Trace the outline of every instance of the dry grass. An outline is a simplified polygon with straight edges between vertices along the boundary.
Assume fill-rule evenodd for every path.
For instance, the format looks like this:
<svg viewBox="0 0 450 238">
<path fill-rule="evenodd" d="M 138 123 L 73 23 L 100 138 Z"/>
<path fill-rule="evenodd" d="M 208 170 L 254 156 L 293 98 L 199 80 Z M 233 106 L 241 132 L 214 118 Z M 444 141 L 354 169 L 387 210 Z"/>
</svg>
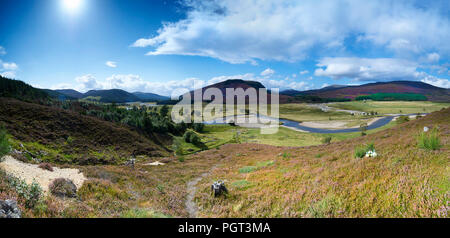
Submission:
<svg viewBox="0 0 450 238">
<path fill-rule="evenodd" d="M 199 215 L 203 217 L 448 217 L 447 212 L 450 193 L 449 172 L 449 141 L 450 127 L 449 122 L 450 108 L 417 120 L 405 123 L 395 128 L 379 132 L 372 135 L 331 144 L 326 146 L 314 146 L 302 148 L 288 148 L 258 145 L 227 145 L 222 147 L 221 152 L 232 158 L 226 164 L 216 169 L 211 175 L 200 182 L 196 199 L 200 208 Z M 439 126 L 441 142 L 444 146 L 439 150 L 431 151 L 418 148 L 415 136 L 422 129 L 424 125 L 431 126 Z M 208 185 L 216 179 L 228 180 L 230 193 L 228 197 L 215 199 L 209 194 Z M 353 154 L 355 146 L 371 143 L 375 143 L 379 156 L 375 158 L 355 158 Z M 241 173 L 240 169 L 247 166 L 256 166 L 259 162 L 273 160 L 274 165 L 253 170 L 248 173 Z M 248 156 L 236 156 L 245 152 Z"/>
</svg>

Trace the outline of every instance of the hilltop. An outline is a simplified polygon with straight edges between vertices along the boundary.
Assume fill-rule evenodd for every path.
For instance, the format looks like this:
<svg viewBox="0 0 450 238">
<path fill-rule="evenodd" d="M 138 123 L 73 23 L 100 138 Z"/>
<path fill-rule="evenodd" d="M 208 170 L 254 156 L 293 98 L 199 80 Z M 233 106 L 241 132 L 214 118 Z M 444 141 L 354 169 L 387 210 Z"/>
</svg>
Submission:
<svg viewBox="0 0 450 238">
<path fill-rule="evenodd" d="M 0 76 L 0 97 L 10 97 L 31 102 L 43 102 L 49 100 L 51 97 L 46 91 L 39 89 L 33 87 L 21 81 L 17 80 L 10 79 Z"/>
<path fill-rule="evenodd" d="M 261 83 L 256 81 L 252 81 L 239 79 L 230 79 L 225 81 L 224 81 L 195 90 L 190 92 L 192 100 L 194 97 L 194 92 L 196 92 L 202 90 L 202 96 L 205 92 L 205 91 L 211 88 L 216 88 L 220 90 L 223 96 L 223 101 L 225 104 L 226 100 L 226 89 L 228 88 L 237 89 L 241 88 L 244 90 L 248 90 L 246 89 L 252 88 L 256 89 L 257 97 L 259 101 L 259 89 L 265 89 L 266 87 Z M 280 103 L 287 103 L 289 98 L 291 102 L 295 99 L 293 97 L 280 94 L 279 97 Z M 267 103 L 271 103 L 270 90 L 268 90 L 267 95 L 268 93 L 267 102 Z M 248 99 L 246 101 L 248 104 Z"/>
<path fill-rule="evenodd" d="M 140 98 L 135 95 L 132 94 L 123 90 L 117 89 L 113 89 L 109 90 L 91 90 L 84 94 L 83 95 L 84 98 L 90 98 L 96 100 L 98 99 L 98 101 L 108 103 L 118 103 L 133 102 L 140 101 Z"/>
</svg>

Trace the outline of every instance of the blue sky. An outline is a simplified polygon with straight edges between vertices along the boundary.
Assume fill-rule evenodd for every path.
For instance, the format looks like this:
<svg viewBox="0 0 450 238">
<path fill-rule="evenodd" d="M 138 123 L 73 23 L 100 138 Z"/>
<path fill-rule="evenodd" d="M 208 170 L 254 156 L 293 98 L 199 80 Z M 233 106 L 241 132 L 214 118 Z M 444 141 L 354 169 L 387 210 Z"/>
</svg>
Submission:
<svg viewBox="0 0 450 238">
<path fill-rule="evenodd" d="M 369 82 L 399 80 L 413 80 L 426 82 L 441 87 L 449 88 L 450 18 L 448 1 L 369 1 L 343 0 L 321 1 L 247 0 L 195 1 L 131 0 L 2 0 L 0 10 L 0 74 L 21 80 L 40 88 L 73 88 L 80 91 L 95 89 L 121 88 L 130 91 L 142 91 L 168 95 L 182 88 L 191 89 L 194 85 L 209 84 L 230 78 L 240 78 L 259 81 L 271 88 L 306 90 L 334 84 L 360 84 Z"/>
</svg>

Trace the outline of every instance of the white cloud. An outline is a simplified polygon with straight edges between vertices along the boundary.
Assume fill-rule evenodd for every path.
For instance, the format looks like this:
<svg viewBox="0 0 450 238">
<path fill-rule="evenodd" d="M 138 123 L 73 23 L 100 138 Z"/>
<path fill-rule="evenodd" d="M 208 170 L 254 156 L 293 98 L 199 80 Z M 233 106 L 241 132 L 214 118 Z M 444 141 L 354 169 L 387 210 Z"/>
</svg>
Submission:
<svg viewBox="0 0 450 238">
<path fill-rule="evenodd" d="M 330 86 L 329 84 L 325 83 L 320 87 L 323 88 Z"/>
<path fill-rule="evenodd" d="M 330 77 L 334 79 L 348 78 L 358 81 L 385 81 L 402 80 L 421 81 L 438 87 L 449 88 L 450 84 L 449 80 L 436 77 L 427 73 L 422 71 L 418 71 L 419 65 L 413 62 L 399 59 L 387 58 L 376 58 L 372 59 L 366 58 L 341 58 L 327 58 L 321 59 L 317 65 L 321 68 L 316 69 L 315 74 L 317 76 L 321 76 Z"/>
<path fill-rule="evenodd" d="M 426 75 L 421 81 L 425 83 L 433 85 L 438 87 L 445 88 L 450 88 L 450 81 L 446 79 L 437 78 L 437 77 L 430 75 Z"/>
<path fill-rule="evenodd" d="M 12 79 L 16 78 L 16 72 L 12 71 L 7 71 L 3 72 L 0 72 L 0 75 L 3 77 Z"/>
<path fill-rule="evenodd" d="M 427 55 L 427 57 L 428 61 L 432 62 L 436 62 L 439 61 L 440 57 L 440 55 L 438 53 L 434 52 L 435 53 L 431 53 Z"/>
<path fill-rule="evenodd" d="M 90 74 L 88 74 L 83 76 L 77 77 L 76 76 L 75 81 L 78 82 L 77 88 L 76 86 L 75 88 L 76 90 L 84 92 L 95 89 L 102 89 L 103 87 L 103 85 L 98 83 L 96 77 Z"/>
<path fill-rule="evenodd" d="M 18 67 L 16 63 L 3 63 L 3 69 L 6 70 L 12 70 L 14 71 L 18 69 Z"/>
<path fill-rule="evenodd" d="M 446 43 L 450 36 L 450 21 L 445 12 L 434 4 L 429 4 L 425 7 L 417 7 L 413 1 L 399 0 L 374 1 L 338 0 L 313 1 L 267 0 L 263 1 L 245 0 L 201 0 L 197 1 L 183 1 L 188 7 L 187 17 L 177 22 L 165 23 L 154 37 L 138 39 L 132 46 L 137 47 L 153 47 L 147 55 L 190 55 L 211 57 L 232 63 L 254 63 L 258 60 L 296 61 L 304 59 L 310 51 L 319 48 L 340 50 L 345 49 L 345 41 L 348 37 L 358 35 L 358 43 L 368 43 L 373 47 L 382 47 L 395 53 L 409 52 L 415 54 L 434 51 L 442 55 L 450 53 L 450 44 Z"/>
<path fill-rule="evenodd" d="M 301 71 L 300 74 L 300 75 L 304 75 L 309 73 L 309 71 L 307 70 L 303 70 L 305 71 Z"/>
<path fill-rule="evenodd" d="M 273 69 L 269 68 L 265 69 L 264 71 L 262 71 L 260 75 L 263 76 L 270 76 L 274 74 L 275 72 Z"/>
<path fill-rule="evenodd" d="M 148 39 L 142 38 L 138 40 L 131 45 L 133 47 L 146 47 L 160 43 L 157 38 L 152 38 Z"/>
<path fill-rule="evenodd" d="M 113 61 L 108 61 L 104 64 L 107 66 L 112 68 L 116 68 L 117 67 L 117 63 Z"/>
<path fill-rule="evenodd" d="M 189 78 L 182 80 L 173 80 L 165 82 L 151 82 L 143 80 L 139 75 L 129 74 L 128 75 L 120 74 L 113 75 L 103 80 L 98 80 L 93 74 L 88 74 L 86 75 L 74 78 L 76 83 L 72 84 L 63 83 L 51 86 L 50 89 L 74 89 L 81 92 L 86 92 L 90 90 L 113 89 L 121 89 L 130 92 L 134 92 L 138 91 L 143 92 L 149 92 L 164 95 L 171 95 L 175 91 L 186 88 L 189 90 L 197 89 L 193 86 L 201 87 L 206 85 L 206 82 L 195 78 Z"/>
<path fill-rule="evenodd" d="M 77 88 L 72 85 L 73 84 L 66 83 L 62 83 L 54 85 L 53 85 L 49 87 L 51 90 L 68 89 L 75 89 Z M 40 88 L 44 88 L 43 86 L 39 85 L 31 85 L 34 87 Z"/>
<path fill-rule="evenodd" d="M 311 83 L 294 81 L 291 79 L 287 78 L 283 80 L 275 80 L 265 76 L 256 76 L 250 72 L 246 74 L 225 76 L 217 76 L 205 81 L 197 78 L 187 78 L 183 80 L 173 80 L 165 82 L 152 82 L 146 81 L 138 75 L 131 74 L 125 75 L 118 74 L 110 76 L 104 80 L 99 80 L 94 76 L 90 74 L 78 77 L 74 80 L 78 83 L 74 85 L 62 83 L 52 86 L 51 89 L 66 89 L 71 88 L 81 92 L 85 92 L 94 89 L 121 89 L 130 92 L 135 92 L 137 91 L 154 93 L 162 95 L 172 95 L 172 93 L 183 94 L 185 89 L 187 90 L 192 90 L 196 89 L 217 83 L 230 79 L 241 79 L 261 82 L 265 86 L 270 89 L 277 88 L 281 90 L 287 89 L 306 90 L 311 89 L 314 85 Z"/>
<path fill-rule="evenodd" d="M 330 77 L 334 79 L 348 78 L 360 81 L 381 81 L 404 80 L 414 80 L 416 76 L 416 70 L 418 66 L 416 63 L 405 60 L 389 58 L 355 58 L 357 57 L 349 58 L 344 58 L 339 57 L 335 58 L 322 58 L 317 65 L 321 68 L 316 69 L 315 74 L 317 76 L 323 76 Z"/>
<path fill-rule="evenodd" d="M 251 73 L 241 75 L 221 76 L 214 77 L 210 80 L 206 82 L 206 85 L 209 85 L 221 82 L 230 79 L 240 79 L 250 81 L 257 81 L 263 84 L 266 88 L 271 89 L 278 88 L 281 90 L 289 89 L 302 90 L 307 90 L 314 86 L 312 84 L 301 81 L 300 82 L 294 81 L 288 78 L 281 80 L 277 80 L 271 79 L 267 77 L 258 77 Z"/>
<path fill-rule="evenodd" d="M 4 47 L 0 46 L 0 55 L 6 55 L 7 52 L 6 51 Z"/>
<path fill-rule="evenodd" d="M 7 62 L 3 62 L 0 58 L 0 75 L 4 77 L 13 79 L 16 78 L 16 74 L 19 68 L 19 67 L 16 63 L 10 62 L 12 63 Z"/>
</svg>

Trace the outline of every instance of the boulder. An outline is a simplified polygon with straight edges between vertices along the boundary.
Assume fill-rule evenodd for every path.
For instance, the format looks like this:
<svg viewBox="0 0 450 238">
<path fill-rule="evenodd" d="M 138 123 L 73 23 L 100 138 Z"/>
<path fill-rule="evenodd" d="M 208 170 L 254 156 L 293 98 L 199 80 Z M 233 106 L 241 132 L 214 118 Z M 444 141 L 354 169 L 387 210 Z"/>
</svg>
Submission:
<svg viewBox="0 0 450 238">
<path fill-rule="evenodd" d="M 18 206 L 17 207 L 17 202 L 13 200 L 0 200 L 0 218 L 21 218 L 21 212 Z"/>
<path fill-rule="evenodd" d="M 52 194 L 58 197 L 63 197 L 61 198 L 67 197 L 72 198 L 76 197 L 77 188 L 75 184 L 71 180 L 63 178 L 57 178 L 59 179 L 55 179 L 49 186 L 49 189 Z"/>
</svg>

